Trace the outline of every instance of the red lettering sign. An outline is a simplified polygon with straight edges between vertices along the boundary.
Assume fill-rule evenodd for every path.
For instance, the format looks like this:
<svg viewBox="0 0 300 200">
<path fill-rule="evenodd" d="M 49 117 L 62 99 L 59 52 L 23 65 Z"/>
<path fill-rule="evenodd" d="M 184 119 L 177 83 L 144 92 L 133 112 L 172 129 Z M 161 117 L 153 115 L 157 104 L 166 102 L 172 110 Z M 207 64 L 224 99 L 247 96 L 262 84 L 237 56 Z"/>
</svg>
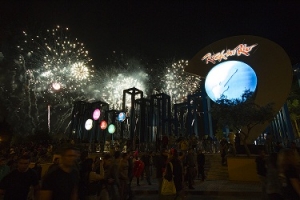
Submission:
<svg viewBox="0 0 300 200">
<path fill-rule="evenodd" d="M 237 47 L 232 50 L 229 49 L 225 51 L 226 50 L 223 50 L 220 52 L 214 54 L 210 53 L 208 53 L 204 56 L 203 56 L 201 60 L 205 60 L 206 64 L 207 64 L 210 62 L 214 64 L 218 61 L 220 62 L 223 60 L 227 60 L 229 56 L 242 56 L 240 55 L 248 56 L 250 55 L 249 52 L 252 51 L 253 48 L 259 44 L 254 44 L 250 46 L 247 46 L 247 44 L 239 44 Z"/>
</svg>

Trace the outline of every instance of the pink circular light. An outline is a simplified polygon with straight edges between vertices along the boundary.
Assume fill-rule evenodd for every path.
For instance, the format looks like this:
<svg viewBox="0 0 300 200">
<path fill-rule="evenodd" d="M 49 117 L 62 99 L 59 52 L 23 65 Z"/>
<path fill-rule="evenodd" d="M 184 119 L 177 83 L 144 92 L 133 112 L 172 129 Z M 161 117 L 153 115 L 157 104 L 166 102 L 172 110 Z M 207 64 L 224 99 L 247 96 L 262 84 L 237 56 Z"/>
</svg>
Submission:
<svg viewBox="0 0 300 200">
<path fill-rule="evenodd" d="M 103 130 L 107 128 L 107 122 L 104 120 L 100 122 L 100 128 Z"/>
<path fill-rule="evenodd" d="M 95 109 L 93 113 L 93 118 L 94 120 L 98 120 L 100 116 L 101 112 L 100 113 L 100 109 Z"/>
</svg>

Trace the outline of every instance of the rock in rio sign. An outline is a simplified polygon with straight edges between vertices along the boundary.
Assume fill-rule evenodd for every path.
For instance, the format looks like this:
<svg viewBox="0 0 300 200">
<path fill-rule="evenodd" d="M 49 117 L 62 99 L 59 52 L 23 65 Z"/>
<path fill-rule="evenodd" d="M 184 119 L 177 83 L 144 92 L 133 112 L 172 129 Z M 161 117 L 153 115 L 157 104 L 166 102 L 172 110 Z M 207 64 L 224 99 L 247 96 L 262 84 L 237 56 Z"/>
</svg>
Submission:
<svg viewBox="0 0 300 200">
<path fill-rule="evenodd" d="M 257 85 L 254 91 L 255 104 L 263 106 L 269 103 L 274 103 L 273 106 L 274 111 L 279 111 L 285 103 L 290 91 L 292 80 L 292 66 L 289 57 L 284 50 L 284 49 L 277 44 L 265 38 L 248 35 L 241 35 L 222 39 L 207 46 L 198 52 L 188 63 L 188 65 L 184 70 L 189 73 L 200 76 L 207 81 L 206 79 L 215 80 L 209 87 L 213 94 L 219 94 L 214 96 L 214 98 L 218 99 L 220 94 L 228 95 L 237 90 L 234 88 L 242 84 L 241 82 L 248 74 L 255 73 L 257 76 Z M 264 123 L 254 127 L 251 131 L 252 133 L 248 140 L 251 144 L 265 129 L 268 123 Z M 236 64 L 234 63 L 241 64 L 228 67 L 228 64 Z M 253 72 L 249 73 L 248 69 L 252 68 Z M 209 79 L 209 74 L 213 75 Z M 247 68 L 243 67 L 243 66 L 250 66 Z M 209 53 L 211 52 L 219 52 L 217 53 Z M 221 68 L 225 70 L 217 70 Z M 217 72 L 212 74 L 215 70 Z"/>
<path fill-rule="evenodd" d="M 258 44 L 254 44 L 250 46 L 247 46 L 247 44 L 239 44 L 237 47 L 231 50 L 232 49 L 223 50 L 220 52 L 213 54 L 209 52 L 204 56 L 203 56 L 201 60 L 205 60 L 206 64 L 207 64 L 210 62 L 214 64 L 215 64 L 215 61 L 221 62 L 222 60 L 226 60 L 231 56 L 238 56 L 242 55 L 247 56 L 251 55 L 248 53 Z"/>
</svg>

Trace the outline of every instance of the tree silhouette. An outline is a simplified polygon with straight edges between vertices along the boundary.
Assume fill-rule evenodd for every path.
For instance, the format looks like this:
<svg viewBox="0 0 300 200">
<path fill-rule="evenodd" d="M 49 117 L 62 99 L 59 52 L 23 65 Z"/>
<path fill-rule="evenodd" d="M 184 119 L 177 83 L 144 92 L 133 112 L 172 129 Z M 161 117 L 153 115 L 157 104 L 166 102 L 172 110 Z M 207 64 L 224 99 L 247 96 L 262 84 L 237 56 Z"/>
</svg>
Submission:
<svg viewBox="0 0 300 200">
<path fill-rule="evenodd" d="M 252 128 L 259 124 L 262 124 L 273 119 L 274 114 L 273 107 L 273 103 L 269 103 L 264 106 L 257 105 L 254 101 L 254 93 L 247 90 L 242 94 L 241 98 L 233 99 L 228 99 L 224 96 L 221 96 L 212 107 L 210 111 L 212 116 L 217 122 L 219 127 L 223 127 L 227 126 L 232 129 L 233 129 L 241 134 L 241 140 L 245 148 L 247 155 L 250 156 L 250 151 L 247 145 L 247 139 L 249 138 Z"/>
</svg>

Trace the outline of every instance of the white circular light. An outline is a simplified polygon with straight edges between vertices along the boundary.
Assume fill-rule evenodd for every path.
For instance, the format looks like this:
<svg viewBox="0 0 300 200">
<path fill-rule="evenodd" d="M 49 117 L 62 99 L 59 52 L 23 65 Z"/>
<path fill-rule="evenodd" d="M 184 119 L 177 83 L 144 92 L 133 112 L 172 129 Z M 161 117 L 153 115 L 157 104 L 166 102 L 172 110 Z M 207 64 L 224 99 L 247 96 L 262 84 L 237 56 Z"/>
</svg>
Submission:
<svg viewBox="0 0 300 200">
<path fill-rule="evenodd" d="M 85 126 L 86 131 L 87 130 L 91 130 L 93 126 L 93 120 L 92 119 L 88 119 L 87 121 L 86 119 Z"/>
<path fill-rule="evenodd" d="M 60 83 L 55 82 L 51 84 L 53 85 L 52 86 L 54 90 L 59 90 L 61 87 Z"/>
</svg>

